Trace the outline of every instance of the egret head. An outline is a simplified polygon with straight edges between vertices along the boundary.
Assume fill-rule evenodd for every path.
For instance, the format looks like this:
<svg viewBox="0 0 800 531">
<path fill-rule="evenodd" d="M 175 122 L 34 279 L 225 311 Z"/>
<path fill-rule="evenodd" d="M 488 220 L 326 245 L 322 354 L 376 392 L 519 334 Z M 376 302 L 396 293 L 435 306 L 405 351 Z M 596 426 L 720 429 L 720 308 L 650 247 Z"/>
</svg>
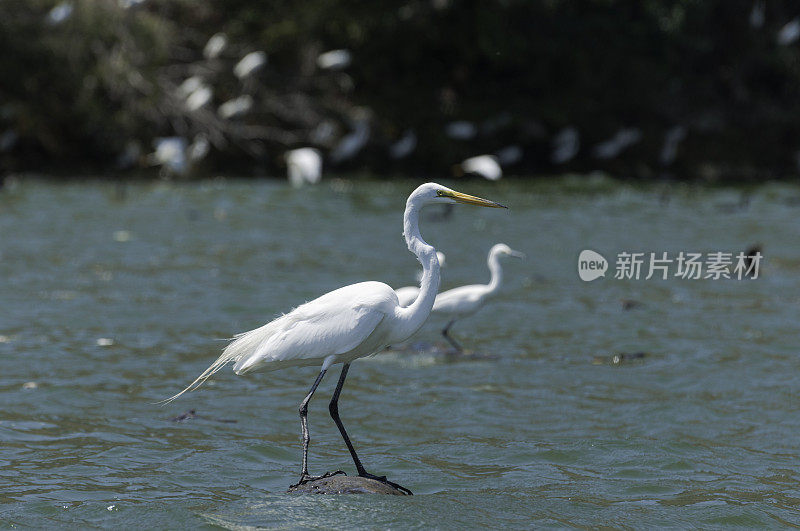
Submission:
<svg viewBox="0 0 800 531">
<path fill-rule="evenodd" d="M 494 245 L 490 251 L 490 254 L 500 256 L 510 256 L 520 258 L 525 258 L 524 254 L 518 251 L 512 249 L 507 245 L 503 243 L 499 243 Z"/>
<path fill-rule="evenodd" d="M 456 191 L 435 183 L 427 183 L 418 187 L 409 197 L 408 202 L 415 205 L 420 206 L 433 203 L 447 203 L 452 204 L 457 203 L 496 208 L 508 208 L 498 203 Z"/>
</svg>

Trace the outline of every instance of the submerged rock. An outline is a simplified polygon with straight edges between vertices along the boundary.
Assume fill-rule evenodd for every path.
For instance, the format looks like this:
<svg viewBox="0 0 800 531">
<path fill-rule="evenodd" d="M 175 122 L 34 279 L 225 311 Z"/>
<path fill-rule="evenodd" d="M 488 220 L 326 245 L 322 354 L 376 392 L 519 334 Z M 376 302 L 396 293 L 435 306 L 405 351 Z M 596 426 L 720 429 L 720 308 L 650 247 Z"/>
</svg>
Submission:
<svg viewBox="0 0 800 531">
<path fill-rule="evenodd" d="M 301 484 L 291 486 L 288 491 L 290 493 L 307 494 L 374 494 L 397 495 L 410 495 L 410 491 L 405 491 L 382 482 L 372 479 L 356 476 L 347 476 L 343 474 L 337 474 Z"/>
</svg>

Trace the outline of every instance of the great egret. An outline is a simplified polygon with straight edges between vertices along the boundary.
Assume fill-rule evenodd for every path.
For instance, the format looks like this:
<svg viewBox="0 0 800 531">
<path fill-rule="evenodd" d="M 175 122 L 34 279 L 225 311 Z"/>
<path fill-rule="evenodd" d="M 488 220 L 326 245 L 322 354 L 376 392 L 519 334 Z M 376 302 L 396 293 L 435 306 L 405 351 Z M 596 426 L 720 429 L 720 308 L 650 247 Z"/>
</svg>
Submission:
<svg viewBox="0 0 800 531">
<path fill-rule="evenodd" d="M 226 119 L 238 118 L 244 115 L 252 109 L 254 102 L 253 98 L 249 95 L 245 94 L 229 100 L 220 105 L 217 111 L 218 114 L 221 118 Z"/>
<path fill-rule="evenodd" d="M 247 54 L 235 65 L 233 71 L 236 77 L 241 80 L 251 75 L 263 67 L 267 62 L 267 54 L 262 51 L 255 51 Z"/>
<path fill-rule="evenodd" d="M 208 40 L 204 48 L 203 53 L 206 59 L 214 59 L 218 58 L 227 46 L 228 42 L 227 36 L 223 33 L 216 33 Z"/>
<path fill-rule="evenodd" d="M 466 174 L 474 173 L 488 180 L 496 181 L 502 177 L 503 173 L 496 156 L 490 155 L 480 155 L 466 159 L 460 163 L 460 169 Z"/>
<path fill-rule="evenodd" d="M 341 70 L 346 68 L 350 65 L 352 57 L 348 49 L 335 49 L 321 54 L 316 58 L 317 65 L 320 69 L 333 70 Z"/>
<path fill-rule="evenodd" d="M 287 151 L 284 156 L 287 167 L 287 176 L 292 186 L 296 187 L 300 187 L 306 184 L 316 184 L 320 181 L 322 174 L 322 157 L 319 151 L 313 148 L 305 147 Z"/>
<path fill-rule="evenodd" d="M 187 149 L 187 156 L 190 162 L 191 163 L 195 163 L 200 161 L 206 157 L 210 150 L 211 145 L 206 135 L 202 133 L 198 133 L 194 138 L 192 144 L 189 145 Z"/>
<path fill-rule="evenodd" d="M 329 406 L 329 411 L 343 438 L 360 476 L 375 479 L 400 488 L 386 479 L 367 473 L 357 455 L 338 414 L 338 400 L 351 362 L 360 357 L 368 356 L 407 339 L 421 327 L 429 315 L 439 287 L 439 264 L 434 248 L 422 239 L 418 225 L 419 212 L 423 206 L 435 203 L 462 203 L 488 207 L 505 208 L 497 203 L 458 192 L 434 183 L 426 183 L 414 190 L 407 200 L 403 222 L 405 240 L 410 251 L 416 255 L 423 267 L 420 295 L 412 305 L 406 308 L 401 307 L 393 289 L 384 283 L 372 281 L 345 286 L 295 308 L 290 312 L 259 328 L 237 335 L 215 362 L 184 390 L 165 401 L 170 401 L 199 386 L 209 377 L 232 361 L 235 374 L 242 374 L 257 369 L 275 370 L 286 367 L 322 364 L 320 372 L 299 408 L 303 441 L 302 468 L 300 484 L 329 475 L 314 477 L 309 475 L 307 463 L 309 436 L 307 425 L 308 404 L 325 374 L 333 363 L 343 363 L 343 368 Z"/>
<path fill-rule="evenodd" d="M 200 76 L 191 76 L 183 81 L 175 90 L 176 94 L 179 98 L 185 99 L 194 92 L 206 86 L 207 86 Z"/>
<path fill-rule="evenodd" d="M 776 38 L 778 44 L 787 46 L 793 43 L 800 38 L 800 18 L 796 18 L 785 24 L 779 31 Z"/>
<path fill-rule="evenodd" d="M 458 352 L 462 351 L 461 347 L 453 338 L 449 336 L 448 331 L 455 321 L 475 313 L 492 297 L 496 294 L 502 282 L 502 271 L 499 260 L 501 256 L 512 256 L 524 259 L 524 254 L 512 249 L 507 244 L 499 243 L 491 248 L 488 255 L 487 262 L 491 275 L 490 283 L 486 285 L 479 284 L 463 286 L 446 291 L 436 296 L 432 311 L 435 314 L 443 315 L 448 317 L 448 323 L 442 331 L 443 336 Z"/>
<path fill-rule="evenodd" d="M 353 130 L 341 138 L 330 154 L 330 159 L 333 164 L 337 164 L 353 158 L 367 145 L 371 134 L 370 117 L 369 111 L 362 109 L 357 109 L 352 119 Z"/>
<path fill-rule="evenodd" d="M 417 136 L 413 130 L 409 129 L 404 133 L 402 137 L 390 146 L 389 151 L 391 158 L 396 159 L 402 159 L 413 153 L 417 145 Z"/>
<path fill-rule="evenodd" d="M 395 290 L 400 306 L 407 307 L 417 298 L 420 288 L 416 286 L 405 286 Z M 446 258 L 444 253 L 437 251 L 436 254 L 439 262 L 440 268 L 444 268 Z M 417 275 L 417 282 L 421 281 L 423 272 L 421 270 Z"/>
<path fill-rule="evenodd" d="M 49 25 L 54 26 L 63 22 L 69 18 L 73 11 L 73 7 L 72 3 L 68 1 L 64 1 L 52 8 L 48 13 L 45 20 Z"/>
<path fill-rule="evenodd" d="M 188 145 L 186 138 L 182 137 L 160 137 L 153 141 L 155 152 L 148 156 L 149 162 L 154 165 L 161 165 L 167 172 L 180 175 L 185 174 L 188 170 L 188 164 L 186 152 Z"/>
<path fill-rule="evenodd" d="M 207 86 L 203 86 L 190 94 L 186 99 L 184 103 L 187 110 L 192 111 L 196 111 L 209 103 L 213 97 L 213 90 Z"/>
</svg>

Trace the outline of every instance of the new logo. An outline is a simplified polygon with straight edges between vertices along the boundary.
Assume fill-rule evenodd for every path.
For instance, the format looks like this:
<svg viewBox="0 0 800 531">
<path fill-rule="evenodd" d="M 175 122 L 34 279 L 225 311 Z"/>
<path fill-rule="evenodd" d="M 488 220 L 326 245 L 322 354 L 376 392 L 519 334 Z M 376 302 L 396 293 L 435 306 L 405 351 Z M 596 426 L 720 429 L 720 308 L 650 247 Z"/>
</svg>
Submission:
<svg viewBox="0 0 800 531">
<path fill-rule="evenodd" d="M 587 282 L 592 281 L 600 277 L 604 277 L 608 267 L 608 262 L 603 256 L 596 252 L 588 249 L 581 251 L 578 260 L 578 273 L 581 279 Z"/>
</svg>

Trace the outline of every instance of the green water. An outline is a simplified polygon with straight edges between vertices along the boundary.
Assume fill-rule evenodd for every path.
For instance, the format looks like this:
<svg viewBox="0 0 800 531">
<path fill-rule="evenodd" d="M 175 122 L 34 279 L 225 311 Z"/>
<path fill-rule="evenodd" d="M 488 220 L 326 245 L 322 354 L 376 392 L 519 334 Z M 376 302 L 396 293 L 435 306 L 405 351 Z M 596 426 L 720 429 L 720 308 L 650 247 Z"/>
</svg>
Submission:
<svg viewBox="0 0 800 531">
<path fill-rule="evenodd" d="M 413 283 L 418 263 L 403 245 L 401 218 L 406 195 L 420 182 L 331 182 L 297 191 L 280 182 L 215 181 L 197 184 L 142 183 L 119 188 L 101 183 L 54 184 L 26 179 L 0 193 L 0 526 L 154 528 L 265 526 L 271 528 L 656 527 L 783 526 L 800 522 L 800 352 L 797 345 L 800 301 L 799 186 L 770 184 L 752 190 L 657 185 L 637 188 L 604 180 L 575 178 L 537 183 L 442 183 L 510 205 L 510 211 L 457 207 L 446 221 L 423 220 L 422 235 L 448 256 L 442 288 L 489 280 L 484 255 L 499 240 L 528 254 L 526 261 L 506 260 L 503 293 L 489 308 L 453 326 L 453 334 L 480 359 L 449 361 L 435 352 L 385 354 L 353 363 L 339 409 L 368 471 L 385 475 L 415 492 L 411 498 L 364 496 L 311 497 L 284 494 L 300 473 L 300 428 L 296 408 L 318 372 L 314 367 L 238 376 L 225 369 L 201 389 L 163 408 L 152 404 L 182 389 L 216 358 L 227 336 L 256 327 L 298 304 L 345 284 L 374 278 L 398 287 Z M 621 252 L 738 251 L 762 243 L 764 257 L 757 280 L 613 279 L 614 257 Z M 354 467 L 326 409 L 336 372 L 325 380 L 310 407 L 311 473 Z M 577 256 L 585 248 L 601 252 L 613 263 L 606 277 L 587 284 L 577 277 Z M 439 344 L 441 322 L 433 321 L 413 341 Z M 613 365 L 613 354 L 644 352 L 646 357 Z M 192 408 L 199 417 L 176 423 L 169 419 Z M 638 301 L 637 307 L 624 311 L 622 300 Z"/>
</svg>

